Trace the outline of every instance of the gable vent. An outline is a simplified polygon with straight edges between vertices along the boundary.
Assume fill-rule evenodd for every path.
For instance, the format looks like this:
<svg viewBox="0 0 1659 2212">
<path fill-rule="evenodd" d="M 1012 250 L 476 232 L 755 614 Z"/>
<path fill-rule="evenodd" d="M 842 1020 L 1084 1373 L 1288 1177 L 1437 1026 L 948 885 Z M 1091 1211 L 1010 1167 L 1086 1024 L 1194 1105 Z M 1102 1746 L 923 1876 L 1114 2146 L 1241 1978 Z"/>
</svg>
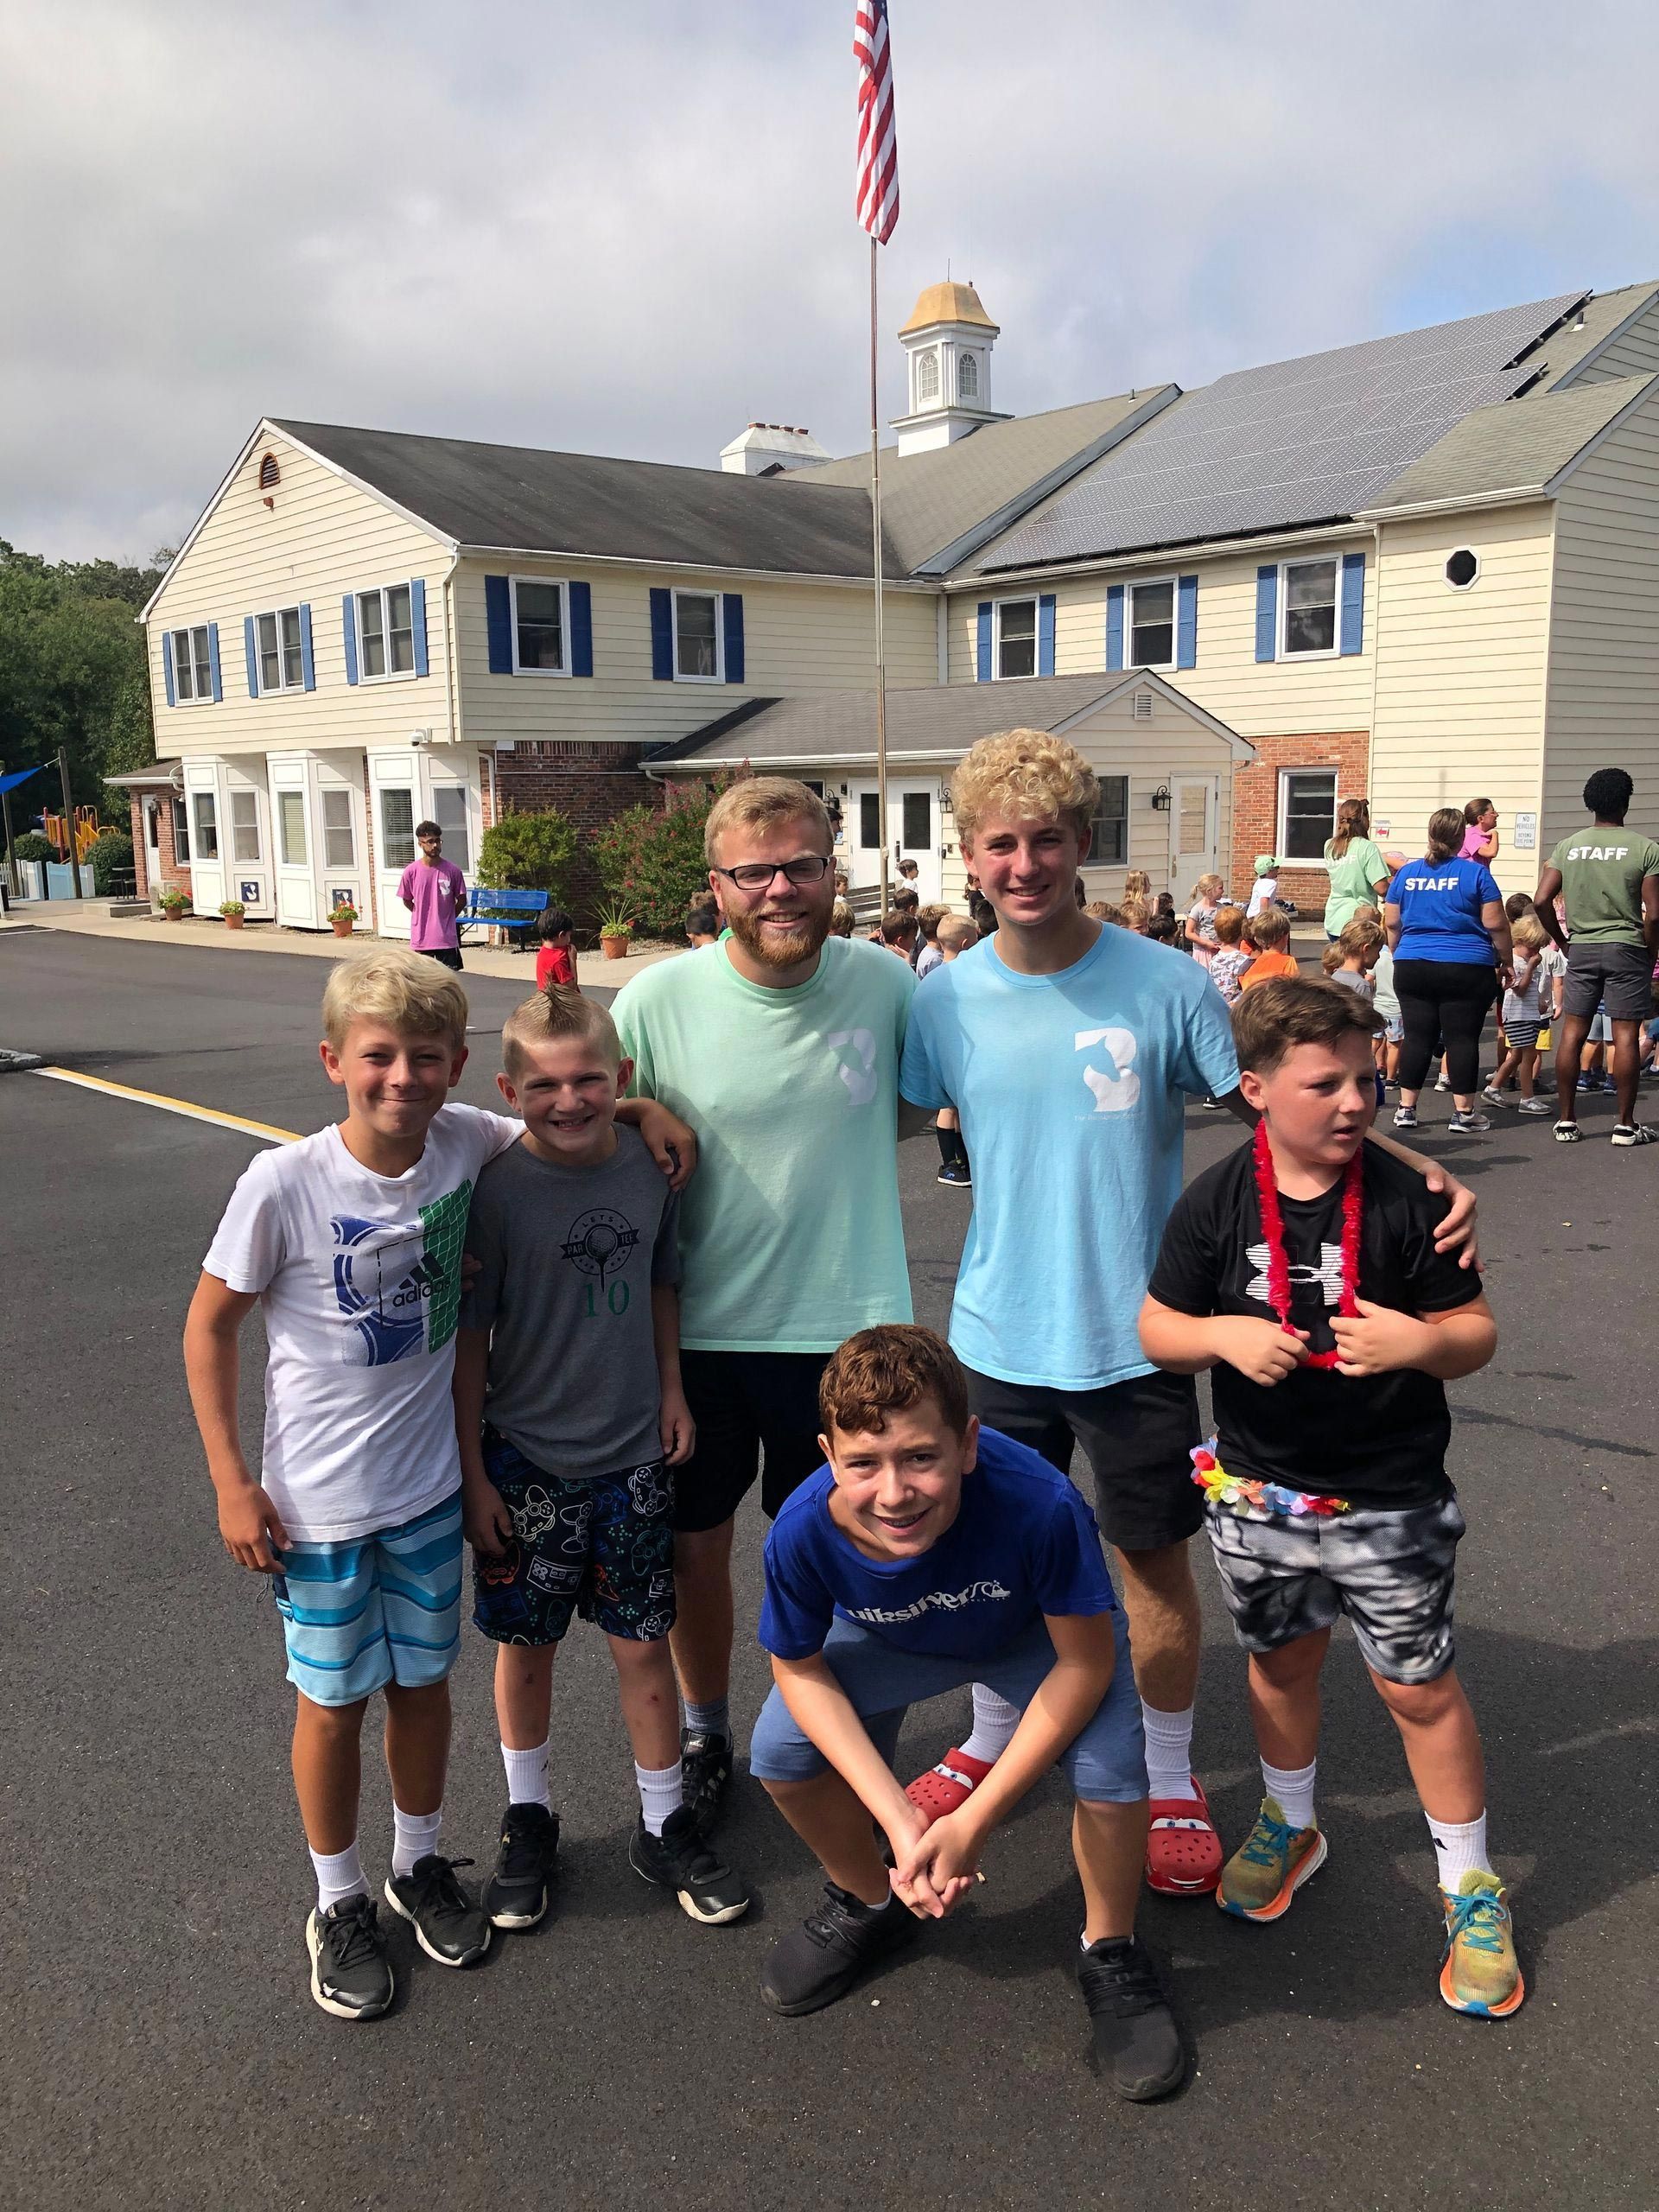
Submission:
<svg viewBox="0 0 1659 2212">
<path fill-rule="evenodd" d="M 258 485 L 261 491 L 268 491 L 276 487 L 280 482 L 280 473 L 277 462 L 273 454 L 267 452 L 262 459 L 259 468 Z"/>
<path fill-rule="evenodd" d="M 1151 721 L 1154 714 L 1154 696 L 1149 691 L 1141 690 L 1134 694 L 1133 709 L 1133 718 L 1138 721 Z"/>
</svg>

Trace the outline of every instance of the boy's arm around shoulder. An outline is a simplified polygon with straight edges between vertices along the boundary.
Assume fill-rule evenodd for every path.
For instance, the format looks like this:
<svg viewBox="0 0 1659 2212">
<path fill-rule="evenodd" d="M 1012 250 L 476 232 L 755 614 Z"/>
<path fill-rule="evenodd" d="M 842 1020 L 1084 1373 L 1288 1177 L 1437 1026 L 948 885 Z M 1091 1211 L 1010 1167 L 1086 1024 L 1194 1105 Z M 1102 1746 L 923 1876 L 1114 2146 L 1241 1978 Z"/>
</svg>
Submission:
<svg viewBox="0 0 1659 2212">
<path fill-rule="evenodd" d="M 220 1278 L 204 1270 L 193 1297 L 184 1332 L 183 1350 L 190 1398 L 217 1497 L 219 1534 L 232 1556 L 245 1569 L 269 1573 L 277 1571 L 276 1552 L 287 1548 L 289 1538 L 273 1502 L 249 1470 L 240 1444 L 238 1413 L 240 1328 L 257 1300 L 257 1293 L 235 1291 Z"/>
</svg>

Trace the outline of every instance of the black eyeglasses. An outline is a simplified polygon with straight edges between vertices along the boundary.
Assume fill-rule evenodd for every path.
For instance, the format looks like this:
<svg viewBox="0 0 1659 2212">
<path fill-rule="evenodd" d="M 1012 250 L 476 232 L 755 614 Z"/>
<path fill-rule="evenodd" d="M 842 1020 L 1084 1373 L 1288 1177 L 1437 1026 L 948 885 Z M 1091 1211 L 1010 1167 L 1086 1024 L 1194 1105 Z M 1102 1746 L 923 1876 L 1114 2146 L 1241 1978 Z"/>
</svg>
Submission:
<svg viewBox="0 0 1659 2212">
<path fill-rule="evenodd" d="M 712 872 L 727 877 L 746 893 L 768 890 L 774 878 L 781 873 L 791 885 L 803 887 L 821 882 L 832 864 L 829 856 L 808 855 L 796 857 L 785 863 L 744 863 L 730 868 L 715 867 Z"/>
</svg>

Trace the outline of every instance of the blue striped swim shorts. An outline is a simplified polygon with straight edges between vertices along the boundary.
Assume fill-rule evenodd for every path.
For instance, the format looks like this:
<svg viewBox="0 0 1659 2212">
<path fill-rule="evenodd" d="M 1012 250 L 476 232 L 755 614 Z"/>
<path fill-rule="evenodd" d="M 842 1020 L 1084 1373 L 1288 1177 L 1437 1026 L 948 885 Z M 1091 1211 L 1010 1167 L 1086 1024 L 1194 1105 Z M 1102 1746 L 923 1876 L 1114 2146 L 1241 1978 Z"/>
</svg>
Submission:
<svg viewBox="0 0 1659 2212">
<path fill-rule="evenodd" d="M 445 1679 L 459 1656 L 462 1543 L 461 1492 L 408 1522 L 356 1539 L 328 1542 L 297 1541 L 283 1553 L 273 1589 L 284 1626 L 289 1681 L 316 1705 L 341 1706 L 356 1702 L 394 1681 L 405 1688 L 429 1686 Z"/>
</svg>

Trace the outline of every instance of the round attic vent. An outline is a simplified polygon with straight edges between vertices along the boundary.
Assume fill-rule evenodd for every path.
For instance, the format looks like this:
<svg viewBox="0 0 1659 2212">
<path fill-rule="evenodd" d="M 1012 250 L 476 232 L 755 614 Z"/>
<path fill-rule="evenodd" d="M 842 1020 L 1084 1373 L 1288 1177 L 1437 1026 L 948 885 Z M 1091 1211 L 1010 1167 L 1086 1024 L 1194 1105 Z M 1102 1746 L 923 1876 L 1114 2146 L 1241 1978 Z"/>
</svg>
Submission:
<svg viewBox="0 0 1659 2212">
<path fill-rule="evenodd" d="M 1448 585 L 1456 589 L 1467 589 L 1477 579 L 1479 573 L 1479 563 L 1477 555 L 1467 548 L 1456 550 L 1448 557 L 1445 568 L 1445 576 Z"/>
</svg>

